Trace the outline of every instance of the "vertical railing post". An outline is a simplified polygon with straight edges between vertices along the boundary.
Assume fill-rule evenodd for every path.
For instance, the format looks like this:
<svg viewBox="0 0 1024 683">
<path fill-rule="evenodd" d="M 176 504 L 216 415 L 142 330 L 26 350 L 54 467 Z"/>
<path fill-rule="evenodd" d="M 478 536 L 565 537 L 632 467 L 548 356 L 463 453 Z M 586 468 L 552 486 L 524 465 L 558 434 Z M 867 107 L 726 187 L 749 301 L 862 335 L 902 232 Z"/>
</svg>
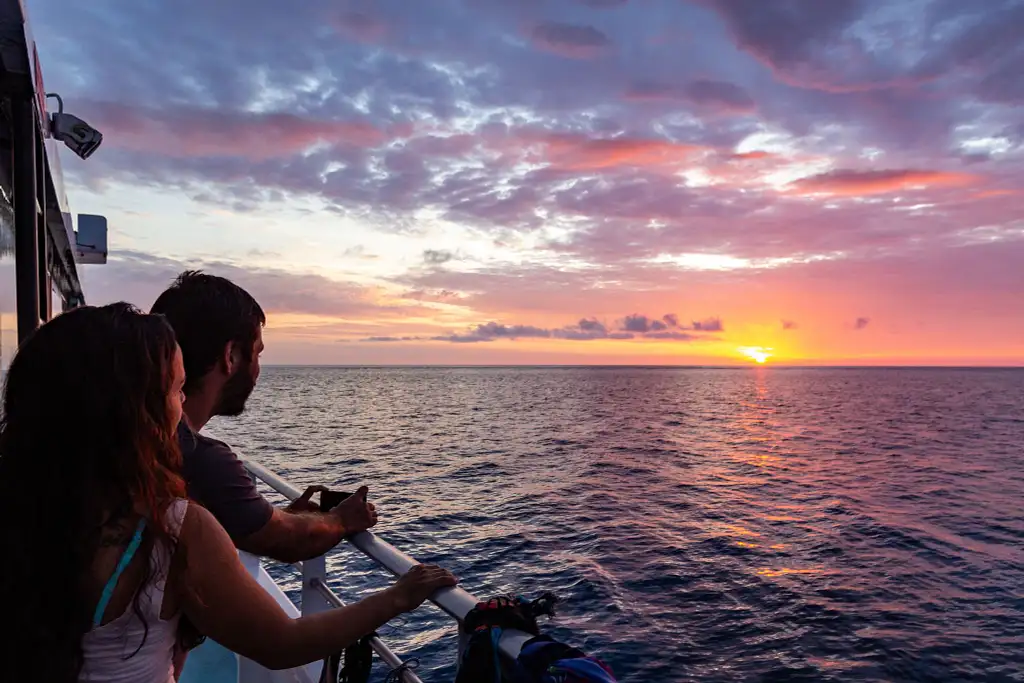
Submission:
<svg viewBox="0 0 1024 683">
<path fill-rule="evenodd" d="M 312 580 L 316 579 L 327 585 L 326 556 L 322 555 L 312 559 L 303 561 L 302 566 L 301 612 L 303 616 L 325 611 L 333 608 L 324 598 L 320 591 L 314 585 Z"/>
</svg>

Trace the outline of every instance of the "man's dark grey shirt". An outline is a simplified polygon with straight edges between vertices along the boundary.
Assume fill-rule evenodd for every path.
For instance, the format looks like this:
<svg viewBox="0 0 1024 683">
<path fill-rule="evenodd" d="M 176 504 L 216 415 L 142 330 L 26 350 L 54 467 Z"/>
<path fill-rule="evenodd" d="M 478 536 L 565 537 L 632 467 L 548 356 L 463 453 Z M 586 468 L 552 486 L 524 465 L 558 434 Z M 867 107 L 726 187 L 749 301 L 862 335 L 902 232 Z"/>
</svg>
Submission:
<svg viewBox="0 0 1024 683">
<path fill-rule="evenodd" d="M 259 494 L 253 480 L 241 461 L 225 443 L 193 432 L 183 419 L 178 428 L 178 437 L 183 459 L 183 472 L 189 498 L 198 502 L 213 514 L 235 542 L 263 528 L 270 520 L 274 507 Z"/>
</svg>

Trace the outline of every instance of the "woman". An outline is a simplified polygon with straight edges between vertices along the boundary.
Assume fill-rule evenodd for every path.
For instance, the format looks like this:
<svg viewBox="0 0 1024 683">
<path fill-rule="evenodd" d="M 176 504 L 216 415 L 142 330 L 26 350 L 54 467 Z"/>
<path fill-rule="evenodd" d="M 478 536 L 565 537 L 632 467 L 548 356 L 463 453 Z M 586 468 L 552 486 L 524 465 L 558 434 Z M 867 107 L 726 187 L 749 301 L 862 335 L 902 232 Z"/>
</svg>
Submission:
<svg viewBox="0 0 1024 683">
<path fill-rule="evenodd" d="M 403 612 L 414 609 L 434 591 L 457 582 L 449 572 L 433 566 L 417 566 L 391 587 L 351 606 L 292 620 L 241 566 L 230 538 L 206 510 L 185 500 L 175 428 L 181 416 L 184 370 L 173 332 L 161 317 L 142 314 L 128 304 L 71 310 L 43 326 L 23 344 L 11 364 L 4 391 L 0 438 L 0 597 L 7 627 L 0 641 L 0 679 L 14 681 L 169 683 L 172 679 L 172 653 L 182 616 L 220 644 L 269 668 L 289 668 L 327 657 Z"/>
</svg>

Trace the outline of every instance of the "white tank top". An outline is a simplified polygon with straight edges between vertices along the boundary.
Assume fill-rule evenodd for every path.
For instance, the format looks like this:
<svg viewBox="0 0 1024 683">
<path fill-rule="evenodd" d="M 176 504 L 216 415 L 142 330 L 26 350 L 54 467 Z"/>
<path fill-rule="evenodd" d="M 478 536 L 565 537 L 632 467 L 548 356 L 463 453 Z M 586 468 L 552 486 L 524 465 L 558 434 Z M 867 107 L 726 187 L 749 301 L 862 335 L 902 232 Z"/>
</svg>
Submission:
<svg viewBox="0 0 1024 683">
<path fill-rule="evenodd" d="M 129 605 L 123 614 L 109 622 L 94 628 L 83 636 L 82 644 L 84 660 L 79 679 L 80 683 L 173 683 L 173 650 L 176 643 L 180 614 L 176 614 L 170 619 L 163 621 L 160 617 L 172 553 L 171 547 L 165 542 L 153 543 L 153 549 L 150 559 L 150 581 L 140 589 L 138 607 L 145 620 L 145 624 L 140 620 L 133 605 Z M 178 499 L 168 508 L 166 522 L 169 532 L 175 537 L 179 535 L 188 504 L 186 499 Z"/>
</svg>

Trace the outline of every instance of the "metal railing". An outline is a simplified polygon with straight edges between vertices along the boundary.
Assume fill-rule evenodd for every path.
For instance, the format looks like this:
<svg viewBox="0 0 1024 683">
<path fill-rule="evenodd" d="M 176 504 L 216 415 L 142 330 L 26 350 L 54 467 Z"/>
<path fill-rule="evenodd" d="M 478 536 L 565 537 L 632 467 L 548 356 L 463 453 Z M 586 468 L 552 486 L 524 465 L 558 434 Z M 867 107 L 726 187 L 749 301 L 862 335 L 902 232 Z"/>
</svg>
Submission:
<svg viewBox="0 0 1024 683">
<path fill-rule="evenodd" d="M 406 664 L 378 636 L 374 635 L 369 640 L 369 645 L 385 664 L 393 670 L 400 670 L 402 678 L 406 683 L 424 683 L 411 669 L 405 668 Z M 345 607 L 345 603 L 319 578 L 313 578 L 310 582 L 312 587 L 329 603 L 336 608 Z"/>
<path fill-rule="evenodd" d="M 301 563 L 302 579 L 302 613 L 306 614 L 343 606 L 342 600 L 327 587 L 325 557 L 321 556 Z M 397 577 L 402 575 L 419 562 L 367 530 L 346 538 L 348 542 L 378 565 Z M 480 600 L 459 586 L 439 589 L 428 599 L 445 613 L 460 623 Z M 302 491 L 269 469 L 246 458 L 236 450 L 237 454 L 251 474 L 291 501 L 299 497 Z M 503 632 L 499 647 L 500 654 L 511 662 L 516 659 L 522 647 L 532 636 L 524 632 L 510 629 Z M 371 646 L 381 659 L 393 669 L 403 666 L 402 660 L 376 636 L 371 641 Z M 423 683 L 410 669 L 403 669 L 402 674 L 406 683 Z"/>
</svg>

